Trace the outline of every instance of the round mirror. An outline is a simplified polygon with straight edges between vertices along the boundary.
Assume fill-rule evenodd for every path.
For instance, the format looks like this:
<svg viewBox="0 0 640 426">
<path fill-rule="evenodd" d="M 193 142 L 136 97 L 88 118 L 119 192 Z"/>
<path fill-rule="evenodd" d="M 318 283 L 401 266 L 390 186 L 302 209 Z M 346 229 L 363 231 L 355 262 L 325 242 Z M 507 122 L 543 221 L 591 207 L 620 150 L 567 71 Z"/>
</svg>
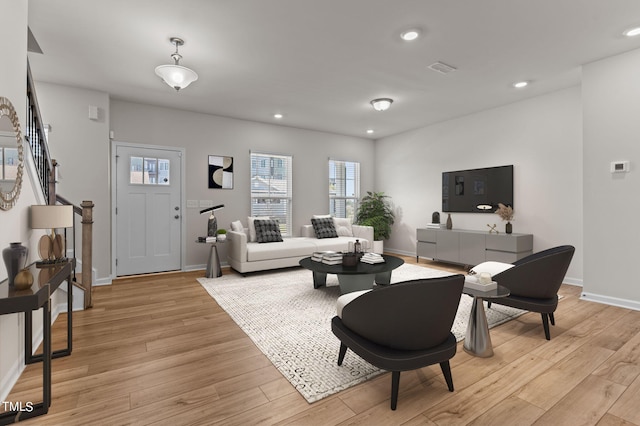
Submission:
<svg viewBox="0 0 640 426">
<path fill-rule="evenodd" d="M 20 124 L 15 110 L 11 102 L 6 97 L 0 97 L 0 209 L 4 210 L 8 210 L 16 204 L 21 188 L 24 164 L 23 159 L 23 144 Z"/>
</svg>

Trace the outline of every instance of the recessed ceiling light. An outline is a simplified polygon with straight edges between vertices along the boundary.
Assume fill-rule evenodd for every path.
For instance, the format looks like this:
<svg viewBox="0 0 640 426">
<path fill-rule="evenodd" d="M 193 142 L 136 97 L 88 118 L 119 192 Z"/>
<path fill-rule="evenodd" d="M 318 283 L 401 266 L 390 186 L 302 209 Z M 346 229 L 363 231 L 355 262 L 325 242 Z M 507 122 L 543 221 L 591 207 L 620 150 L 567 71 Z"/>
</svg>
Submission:
<svg viewBox="0 0 640 426">
<path fill-rule="evenodd" d="M 411 29 L 405 31 L 401 33 L 400 37 L 405 41 L 412 41 L 416 39 L 420 36 L 420 30 L 416 29 Z"/>
<path fill-rule="evenodd" d="M 366 133 L 369 134 L 373 134 L 374 132 L 374 130 L 373 129 L 370 129 L 366 130 Z"/>
<path fill-rule="evenodd" d="M 512 87 L 519 89 L 527 87 L 529 84 L 529 82 L 527 81 L 521 81 L 519 82 L 513 83 Z"/>
<path fill-rule="evenodd" d="M 626 36 L 631 37 L 635 36 L 640 35 L 640 27 L 637 27 L 629 29 L 623 33 Z"/>
<path fill-rule="evenodd" d="M 279 119 L 283 118 L 283 114 L 279 113 L 277 113 L 273 115 L 274 118 Z"/>
</svg>

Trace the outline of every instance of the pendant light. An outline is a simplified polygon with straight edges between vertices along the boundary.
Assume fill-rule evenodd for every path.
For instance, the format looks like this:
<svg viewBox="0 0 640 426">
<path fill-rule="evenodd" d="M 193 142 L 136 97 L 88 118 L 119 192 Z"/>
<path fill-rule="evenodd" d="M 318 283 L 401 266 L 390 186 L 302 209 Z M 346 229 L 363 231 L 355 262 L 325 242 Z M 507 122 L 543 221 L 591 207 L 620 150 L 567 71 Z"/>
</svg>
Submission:
<svg viewBox="0 0 640 426">
<path fill-rule="evenodd" d="M 175 45 L 175 51 L 171 56 L 175 63 L 171 65 L 161 65 L 155 68 L 155 73 L 162 78 L 164 82 L 177 91 L 185 88 L 190 84 L 198 79 L 198 76 L 196 72 L 186 67 L 179 65 L 179 62 L 182 57 L 178 52 L 178 48 L 184 44 L 183 40 L 176 37 L 170 38 L 170 42 Z"/>
</svg>

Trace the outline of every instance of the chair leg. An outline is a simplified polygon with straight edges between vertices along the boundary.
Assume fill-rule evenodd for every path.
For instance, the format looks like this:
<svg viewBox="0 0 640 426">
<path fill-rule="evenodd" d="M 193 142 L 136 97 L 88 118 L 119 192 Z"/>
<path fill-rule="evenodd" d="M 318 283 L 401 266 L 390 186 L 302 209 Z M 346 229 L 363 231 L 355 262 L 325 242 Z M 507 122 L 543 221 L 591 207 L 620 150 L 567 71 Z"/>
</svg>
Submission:
<svg viewBox="0 0 640 426">
<path fill-rule="evenodd" d="M 345 344 L 341 342 L 340 350 L 339 351 L 338 366 L 341 366 L 343 362 L 346 352 L 348 348 Z"/>
<path fill-rule="evenodd" d="M 487 301 L 487 308 L 491 308 L 491 301 Z"/>
<path fill-rule="evenodd" d="M 550 313 L 549 316 L 551 324 L 555 326 L 555 322 L 554 313 Z"/>
<path fill-rule="evenodd" d="M 450 368 L 450 364 L 448 360 L 447 361 L 441 362 L 440 365 L 442 371 L 446 381 L 449 391 L 452 392 L 454 391 L 452 376 Z"/>
<path fill-rule="evenodd" d="M 549 320 L 549 314 L 542 313 L 541 315 L 546 339 L 549 340 L 550 340 Z"/>
<path fill-rule="evenodd" d="M 393 371 L 392 374 L 392 381 L 391 404 L 391 409 L 396 411 L 399 389 L 400 375 L 400 371 Z"/>
</svg>

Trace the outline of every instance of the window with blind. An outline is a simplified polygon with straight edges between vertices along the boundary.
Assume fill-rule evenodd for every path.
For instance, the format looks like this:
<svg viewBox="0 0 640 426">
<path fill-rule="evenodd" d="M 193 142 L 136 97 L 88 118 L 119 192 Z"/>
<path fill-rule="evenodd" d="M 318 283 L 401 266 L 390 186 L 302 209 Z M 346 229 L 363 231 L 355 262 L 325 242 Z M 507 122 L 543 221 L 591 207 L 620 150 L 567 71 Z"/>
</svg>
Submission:
<svg viewBox="0 0 640 426">
<path fill-rule="evenodd" d="M 280 230 L 283 237 L 292 235 L 291 229 L 292 223 L 292 156 L 258 153 L 251 152 L 251 216 L 267 216 L 273 219 L 277 219 L 280 225 Z"/>
<path fill-rule="evenodd" d="M 354 219 L 356 209 L 359 197 L 360 185 L 360 176 L 359 163 L 335 160 L 329 159 L 329 191 L 330 213 L 334 217 Z"/>
</svg>

